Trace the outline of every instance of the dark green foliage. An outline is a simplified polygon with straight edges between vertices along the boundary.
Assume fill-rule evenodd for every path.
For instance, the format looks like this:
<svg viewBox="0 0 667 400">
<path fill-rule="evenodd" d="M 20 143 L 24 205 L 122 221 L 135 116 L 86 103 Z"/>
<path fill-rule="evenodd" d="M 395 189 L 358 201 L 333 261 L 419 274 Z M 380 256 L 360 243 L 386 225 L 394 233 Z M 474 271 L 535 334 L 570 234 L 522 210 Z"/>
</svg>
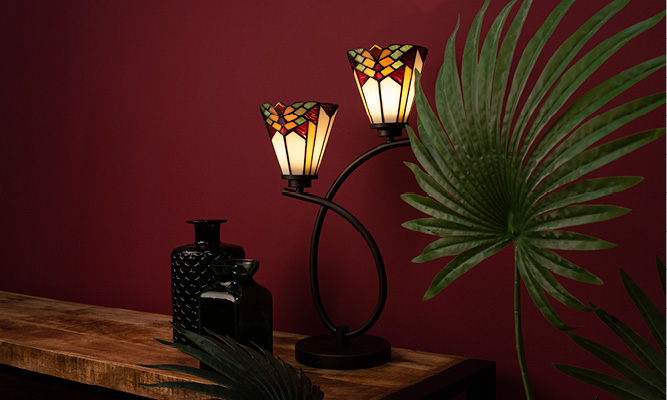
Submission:
<svg viewBox="0 0 667 400">
<path fill-rule="evenodd" d="M 570 307 L 589 310 L 557 281 L 553 274 L 588 283 L 602 284 L 597 277 L 551 250 L 599 250 L 615 246 L 607 241 L 563 229 L 619 217 L 630 210 L 610 205 L 582 204 L 628 188 L 641 181 L 640 177 L 614 177 L 580 180 L 584 175 L 664 135 L 663 127 L 604 142 L 605 138 L 620 127 L 665 103 L 665 94 L 661 93 L 634 100 L 598 115 L 598 110 L 621 93 L 665 65 L 665 57 L 660 57 L 639 63 L 574 99 L 575 92 L 597 68 L 623 45 L 661 20 L 663 13 L 634 25 L 603 41 L 573 62 L 586 43 L 609 19 L 626 5 L 629 0 L 616 0 L 588 20 L 553 53 L 541 71 L 534 69 L 535 62 L 573 0 L 565 0 L 558 5 L 522 51 L 514 50 L 532 0 L 524 0 L 503 41 L 500 34 L 514 2 L 507 5 L 495 19 L 484 41 L 479 35 L 488 0 L 474 20 L 466 42 L 460 70 L 456 64 L 455 31 L 447 42 L 443 64 L 436 82 L 435 102 L 437 115 L 429 105 L 419 85 L 416 95 L 419 137 L 409 128 L 411 144 L 419 165 L 407 163 L 427 197 L 416 194 L 404 194 L 402 200 L 431 217 L 405 222 L 405 228 L 439 237 L 412 261 L 423 262 L 456 255 L 436 276 L 423 298 L 430 299 L 467 271 L 511 243 L 515 246 L 515 265 L 533 300 L 545 317 L 558 329 L 571 329 L 559 318 L 544 293 Z M 509 69 L 516 52 L 519 57 L 512 77 Z M 527 87 L 531 74 L 539 77 L 533 87 Z"/>
<path fill-rule="evenodd" d="M 589 384 L 596 386 L 622 399 L 663 400 L 666 394 L 665 389 L 666 379 L 665 366 L 666 360 L 664 352 L 666 347 L 665 336 L 666 319 L 658 307 L 650 301 L 646 294 L 625 272 L 621 270 L 622 279 L 626 290 L 653 336 L 655 345 L 649 340 L 642 337 L 624 323 L 598 307 L 595 312 L 599 319 L 613 331 L 623 342 L 640 362 L 638 363 L 601 344 L 574 334 L 568 334 L 575 343 L 604 362 L 623 376 L 626 380 L 598 372 L 578 367 L 560 364 L 553 364 L 557 369 L 566 374 Z M 656 257 L 659 276 L 664 289 L 664 279 L 665 267 L 661 260 Z"/>
<path fill-rule="evenodd" d="M 571 330 L 549 302 L 548 295 L 567 306 L 584 311 L 591 311 L 563 287 L 555 275 L 591 284 L 603 284 L 599 278 L 564 258 L 553 250 L 600 250 L 615 246 L 607 241 L 564 229 L 620 217 L 630 210 L 610 205 L 583 204 L 629 188 L 640 182 L 640 177 L 610 177 L 582 180 L 585 175 L 651 142 L 664 134 L 665 128 L 648 130 L 609 141 L 608 137 L 619 128 L 665 103 L 665 93 L 658 93 L 633 100 L 601 113 L 603 107 L 633 85 L 665 66 L 665 56 L 640 62 L 575 98 L 575 94 L 595 71 L 625 44 L 659 22 L 664 16 L 664 12 L 622 30 L 583 53 L 586 43 L 631 0 L 615 0 L 594 15 L 565 40 L 552 55 L 541 53 L 574 0 L 563 0 L 552 12 L 523 49 L 517 49 L 518 40 L 533 0 L 524 0 L 507 30 L 504 24 L 516 1 L 510 2 L 496 17 L 485 38 L 481 38 L 481 27 L 488 4 L 487 0 L 472 23 L 458 68 L 455 45 L 458 25 L 446 43 L 443 63 L 436 81 L 434 110 L 428 102 L 419 82 L 415 95 L 419 136 L 408 127 L 411 146 L 419 164 L 406 163 L 426 195 L 403 194 L 404 201 L 429 216 L 404 223 L 405 228 L 438 237 L 412 262 L 422 262 L 453 256 L 435 277 L 424 296 L 424 300 L 432 298 L 466 272 L 510 244 L 515 248 L 515 325 L 518 358 L 527 398 L 532 398 L 524 357 L 520 318 L 519 286 L 522 281 L 534 303 L 549 322 L 559 330 Z M 539 58 L 547 60 L 541 71 L 534 67 Z"/>
<path fill-rule="evenodd" d="M 145 367 L 183 372 L 210 381 L 211 384 L 188 382 L 159 382 L 148 386 L 182 389 L 210 395 L 217 399 L 238 400 L 270 399 L 275 400 L 318 400 L 324 398 L 324 394 L 318 386 L 313 386 L 311 381 L 300 368 L 299 374 L 285 362 L 260 348 L 245 346 L 228 337 L 223 337 L 211 332 L 214 338 L 197 334 L 178 327 L 174 327 L 181 333 L 197 345 L 199 349 L 176 343 L 167 342 L 156 339 L 160 343 L 173 347 L 195 358 L 210 367 L 213 371 L 178 365 L 146 365 Z"/>
</svg>

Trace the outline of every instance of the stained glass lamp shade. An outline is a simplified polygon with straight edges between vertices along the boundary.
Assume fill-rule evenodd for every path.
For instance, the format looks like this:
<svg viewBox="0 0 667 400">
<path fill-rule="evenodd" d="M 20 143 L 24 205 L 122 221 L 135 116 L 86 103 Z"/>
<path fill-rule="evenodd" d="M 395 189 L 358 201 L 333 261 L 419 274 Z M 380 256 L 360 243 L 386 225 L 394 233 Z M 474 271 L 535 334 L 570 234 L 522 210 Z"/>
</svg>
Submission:
<svg viewBox="0 0 667 400">
<path fill-rule="evenodd" d="M 275 152 L 282 172 L 283 179 L 288 179 L 288 186 L 295 188 L 309 187 L 311 179 L 317 178 L 318 171 L 338 108 L 337 104 L 313 102 L 296 102 L 288 106 L 278 102 L 275 106 L 270 103 L 263 104 L 260 108 Z"/>
<path fill-rule="evenodd" d="M 347 52 L 348 58 L 372 128 L 378 129 L 379 136 L 394 136 L 382 128 L 398 128 L 398 136 L 403 126 L 407 123 L 414 99 L 415 69 L 421 72 L 427 53 L 427 49 L 420 46 L 408 44 L 393 44 L 385 48 L 375 45 L 369 49 L 361 48 L 352 49 Z"/>
</svg>

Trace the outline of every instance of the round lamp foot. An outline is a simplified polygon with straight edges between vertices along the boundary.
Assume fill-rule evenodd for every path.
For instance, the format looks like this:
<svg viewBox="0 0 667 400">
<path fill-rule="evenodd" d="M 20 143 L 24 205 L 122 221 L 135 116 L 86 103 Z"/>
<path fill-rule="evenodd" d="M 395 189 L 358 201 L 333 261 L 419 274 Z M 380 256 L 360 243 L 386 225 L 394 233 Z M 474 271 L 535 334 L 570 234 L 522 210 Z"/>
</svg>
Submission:
<svg viewBox="0 0 667 400">
<path fill-rule="evenodd" d="M 363 335 L 349 340 L 348 344 L 342 348 L 337 347 L 335 335 L 329 334 L 305 338 L 297 342 L 295 348 L 295 357 L 297 361 L 305 365 L 317 368 L 343 370 L 370 368 L 385 364 L 391 360 L 391 345 L 387 340 L 375 336 Z"/>
</svg>

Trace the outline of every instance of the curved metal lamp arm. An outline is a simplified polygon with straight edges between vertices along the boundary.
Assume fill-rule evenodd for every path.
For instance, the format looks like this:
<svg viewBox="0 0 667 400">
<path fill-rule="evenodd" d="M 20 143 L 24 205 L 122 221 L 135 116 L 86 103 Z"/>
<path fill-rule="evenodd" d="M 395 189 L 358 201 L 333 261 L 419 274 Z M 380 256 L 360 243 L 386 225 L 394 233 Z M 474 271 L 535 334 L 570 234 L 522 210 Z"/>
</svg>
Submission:
<svg viewBox="0 0 667 400">
<path fill-rule="evenodd" d="M 362 164 L 377 155 L 394 148 L 405 147 L 410 145 L 409 139 L 399 139 L 397 140 L 389 140 L 386 142 L 376 146 L 364 153 L 356 159 L 343 170 L 332 184 L 325 197 L 325 198 L 331 201 L 344 182 L 354 170 L 355 170 Z M 319 214 L 326 214 L 326 209 L 320 209 L 317 220 L 321 218 Z"/>
<path fill-rule="evenodd" d="M 295 198 L 320 205 L 322 209 L 331 209 L 342 217 L 352 225 L 363 237 L 372 253 L 377 269 L 379 284 L 379 290 L 378 301 L 371 317 L 361 328 L 352 332 L 344 332 L 345 337 L 349 339 L 362 334 L 370 328 L 380 315 L 386 300 L 386 293 L 387 285 L 386 274 L 382 257 L 378 247 L 372 236 L 366 228 L 349 212 L 342 207 L 326 199 L 300 191 L 288 189 L 283 189 L 282 194 L 286 196 Z M 312 265 L 313 256 L 311 251 L 311 285 L 312 293 L 317 311 L 329 331 L 336 334 L 337 328 L 332 322 L 324 309 L 321 299 L 317 282 L 316 269 L 314 277 Z M 338 330 L 342 329 L 346 329 L 346 327 L 338 327 Z"/>
<path fill-rule="evenodd" d="M 319 239 L 326 214 L 329 208 L 340 215 L 353 225 L 362 235 L 366 241 L 374 257 L 378 273 L 379 285 L 378 300 L 372 314 L 368 319 L 359 329 L 343 333 L 347 339 L 362 335 L 372 327 L 378 319 L 386 302 L 386 273 L 381 254 L 373 238 L 363 225 L 353 215 L 331 201 L 348 176 L 361 165 L 373 157 L 393 148 L 409 146 L 409 139 L 401 139 L 396 141 L 390 140 L 371 149 L 360 156 L 343 170 L 332 185 L 324 198 L 286 189 L 282 191 L 284 195 L 297 198 L 317 204 L 321 206 L 317 216 L 311 240 L 310 259 L 310 268 L 311 290 L 314 302 L 319 316 L 329 331 L 334 335 L 341 334 L 326 313 L 320 295 L 318 277 L 318 257 Z"/>
</svg>

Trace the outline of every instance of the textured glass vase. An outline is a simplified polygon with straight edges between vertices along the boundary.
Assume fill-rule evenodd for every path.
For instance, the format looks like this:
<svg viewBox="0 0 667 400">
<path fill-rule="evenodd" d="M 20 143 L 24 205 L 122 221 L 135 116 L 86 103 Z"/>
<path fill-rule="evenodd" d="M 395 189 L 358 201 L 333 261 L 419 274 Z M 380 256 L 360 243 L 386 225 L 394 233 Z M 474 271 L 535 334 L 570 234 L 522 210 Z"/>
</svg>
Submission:
<svg viewBox="0 0 667 400">
<path fill-rule="evenodd" d="M 248 259 L 237 259 L 213 263 L 211 267 L 217 276 L 217 282 L 203 291 L 200 297 L 200 333 L 207 334 L 206 329 L 224 336 L 228 336 L 245 345 L 254 343 L 271 353 L 273 349 L 272 298 L 270 291 L 254 281 L 253 276 L 259 266 L 259 261 Z"/>
<path fill-rule="evenodd" d="M 227 221 L 221 219 L 195 220 L 186 222 L 194 225 L 195 231 L 195 242 L 175 248 L 171 255 L 172 311 L 173 321 L 176 325 L 197 333 L 199 326 L 199 297 L 203 289 L 215 282 L 215 275 L 210 267 L 211 263 L 232 258 L 236 259 L 245 257 L 245 253 L 242 247 L 234 244 L 220 242 L 220 225 Z M 173 339 L 175 343 L 190 344 L 188 339 L 174 330 Z"/>
</svg>

